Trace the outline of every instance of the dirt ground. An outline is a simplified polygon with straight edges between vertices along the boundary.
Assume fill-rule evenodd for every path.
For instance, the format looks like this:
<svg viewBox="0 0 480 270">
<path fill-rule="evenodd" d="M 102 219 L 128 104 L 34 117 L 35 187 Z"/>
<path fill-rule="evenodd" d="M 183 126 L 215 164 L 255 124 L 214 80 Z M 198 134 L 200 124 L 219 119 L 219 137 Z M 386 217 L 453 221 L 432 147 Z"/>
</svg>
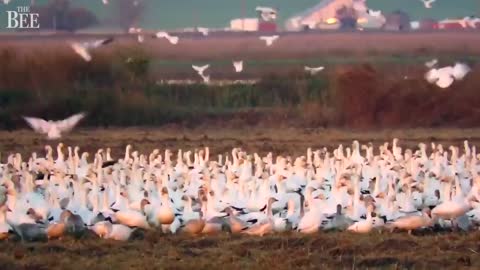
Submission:
<svg viewBox="0 0 480 270">
<path fill-rule="evenodd" d="M 44 147 L 47 143 L 54 147 L 61 141 L 68 146 L 79 146 L 82 151 L 95 152 L 100 148 L 111 147 L 114 158 L 123 156 L 126 145 L 131 144 L 133 149 L 145 154 L 149 153 L 157 148 L 162 151 L 168 148 L 175 151 L 179 149 L 188 150 L 209 146 L 212 154 L 223 154 L 231 151 L 233 147 L 240 147 L 250 152 L 255 151 L 261 154 L 272 152 L 273 154 L 304 155 L 308 147 L 315 149 L 326 147 L 331 150 L 341 144 L 345 146 L 351 146 L 353 140 L 358 140 L 361 144 L 372 143 L 377 147 L 387 141 L 391 143 L 393 138 L 399 138 L 399 146 L 417 149 L 418 143 L 423 142 L 428 145 L 432 142 L 445 144 L 443 146 L 455 145 L 463 148 L 463 140 L 469 140 L 474 145 L 478 145 L 480 141 L 480 128 L 464 129 L 449 128 L 435 129 L 359 130 L 311 128 L 290 128 L 279 125 L 277 129 L 271 128 L 252 127 L 244 128 L 224 128 L 218 125 L 189 129 L 173 126 L 159 128 L 89 129 L 79 129 L 65 136 L 59 141 L 50 141 L 30 130 L 0 131 L 0 151 L 3 161 L 9 153 L 19 152 L 25 157 L 34 152 L 42 156 L 45 152 Z"/>
</svg>

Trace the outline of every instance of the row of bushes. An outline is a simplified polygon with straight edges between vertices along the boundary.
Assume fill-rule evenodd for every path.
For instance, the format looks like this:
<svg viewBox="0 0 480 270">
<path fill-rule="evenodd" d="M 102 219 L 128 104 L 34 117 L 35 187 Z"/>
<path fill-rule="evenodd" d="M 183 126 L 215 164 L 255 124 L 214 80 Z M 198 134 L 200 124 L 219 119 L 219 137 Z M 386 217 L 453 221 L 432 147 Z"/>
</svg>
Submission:
<svg viewBox="0 0 480 270">
<path fill-rule="evenodd" d="M 331 126 L 360 128 L 383 127 L 423 127 L 456 125 L 475 126 L 480 119 L 480 96 L 476 92 L 480 82 L 477 70 L 473 70 L 463 81 L 457 82 L 448 90 L 441 90 L 425 81 L 423 77 L 424 71 L 422 67 L 412 67 L 401 72 L 395 67 L 376 66 L 371 64 L 340 66 L 315 76 L 296 73 L 280 76 L 273 73 L 254 85 L 207 86 L 203 84 L 191 85 L 158 85 L 150 70 L 150 57 L 139 49 L 123 48 L 103 53 L 95 53 L 93 62 L 86 63 L 70 52 L 59 50 L 54 54 L 33 52 L 20 54 L 14 48 L 3 48 L 0 54 L 0 127 L 10 129 L 26 126 L 20 116 L 30 115 L 53 119 L 58 119 L 79 111 L 87 111 L 89 115 L 82 125 L 95 126 L 127 126 L 176 124 L 197 125 L 208 123 L 239 125 L 264 125 Z"/>
</svg>

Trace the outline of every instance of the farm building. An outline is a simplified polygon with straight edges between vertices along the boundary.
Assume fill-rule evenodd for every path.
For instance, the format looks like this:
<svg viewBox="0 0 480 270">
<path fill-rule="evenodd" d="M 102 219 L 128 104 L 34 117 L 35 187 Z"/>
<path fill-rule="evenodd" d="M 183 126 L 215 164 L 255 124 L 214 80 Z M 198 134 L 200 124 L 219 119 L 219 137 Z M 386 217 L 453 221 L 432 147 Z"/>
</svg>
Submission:
<svg viewBox="0 0 480 270">
<path fill-rule="evenodd" d="M 230 29 L 233 31 L 257 31 L 258 29 L 258 19 L 256 18 L 237 18 L 239 19 L 234 19 L 230 21 Z"/>
<path fill-rule="evenodd" d="M 251 31 L 270 32 L 274 32 L 277 30 L 277 26 L 276 21 L 278 12 L 274 9 L 269 7 L 256 7 L 257 14 L 257 18 L 242 18 L 231 20 L 230 25 L 230 29 L 234 31 Z"/>
<path fill-rule="evenodd" d="M 320 25 L 324 25 L 328 28 L 329 25 L 336 25 L 338 29 L 339 25 L 338 21 L 336 18 L 337 11 L 343 7 L 352 7 L 355 0 L 323 0 L 318 4 L 313 7 L 306 10 L 293 16 L 286 21 L 285 26 L 286 30 L 295 31 L 302 30 L 306 28 L 316 28 Z M 334 28 L 333 26 L 330 28 Z"/>
<path fill-rule="evenodd" d="M 433 30 L 438 29 L 438 24 L 436 20 L 430 19 L 422 19 L 424 20 L 420 20 L 419 23 L 418 30 Z"/>
<path fill-rule="evenodd" d="M 405 12 L 401 11 L 396 11 L 386 15 L 386 19 L 385 23 L 383 27 L 385 30 L 394 31 L 410 30 L 411 27 L 410 22 L 410 17 Z"/>
</svg>

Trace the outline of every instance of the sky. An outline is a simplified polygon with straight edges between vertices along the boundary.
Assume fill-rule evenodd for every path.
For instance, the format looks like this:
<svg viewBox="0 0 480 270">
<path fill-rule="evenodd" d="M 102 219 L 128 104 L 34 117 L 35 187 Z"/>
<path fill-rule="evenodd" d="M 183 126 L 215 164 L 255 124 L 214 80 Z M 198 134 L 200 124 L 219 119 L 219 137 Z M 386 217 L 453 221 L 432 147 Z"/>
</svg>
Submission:
<svg viewBox="0 0 480 270">
<path fill-rule="evenodd" d="M 146 8 L 141 19 L 140 26 L 144 28 L 159 29 L 176 29 L 197 26 L 216 28 L 223 28 L 228 26 L 231 19 L 241 17 L 243 13 L 247 17 L 256 17 L 255 6 L 270 6 L 279 9 L 279 23 L 283 27 L 285 20 L 295 14 L 318 4 L 320 0 L 144 0 Z M 407 12 L 413 19 L 428 18 L 439 19 L 461 17 L 472 15 L 480 16 L 480 0 L 437 0 L 433 5 L 433 9 L 425 9 L 421 0 L 367 0 L 368 7 L 376 10 L 380 9 L 385 13 L 399 9 Z M 72 5 L 86 7 L 92 11 L 103 21 L 111 16 L 112 8 L 108 5 L 103 5 L 101 0 L 72 0 Z M 17 6 L 26 5 L 31 0 L 13 0 L 7 5 L 0 4 L 0 31 L 5 30 L 6 22 L 6 10 L 14 10 Z M 35 0 L 40 4 L 48 2 L 48 0 Z"/>
</svg>

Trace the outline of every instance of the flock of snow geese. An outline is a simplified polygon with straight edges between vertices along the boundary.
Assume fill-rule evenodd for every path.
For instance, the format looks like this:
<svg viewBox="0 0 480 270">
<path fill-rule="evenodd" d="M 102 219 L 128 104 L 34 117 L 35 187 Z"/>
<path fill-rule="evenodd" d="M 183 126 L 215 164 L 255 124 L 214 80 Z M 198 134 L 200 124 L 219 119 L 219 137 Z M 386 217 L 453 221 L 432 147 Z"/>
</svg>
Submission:
<svg viewBox="0 0 480 270">
<path fill-rule="evenodd" d="M 230 153 L 212 158 L 208 147 L 191 151 L 178 150 L 176 156 L 168 148 L 162 153 L 158 148 L 147 154 L 141 154 L 128 145 L 122 157 L 113 157 L 110 149 L 99 149 L 91 158 L 88 152 L 81 153 L 79 147 L 66 147 L 60 142 L 56 148 L 56 158 L 52 146 L 45 146 L 46 156 L 40 156 L 35 153 L 25 159 L 19 154 L 9 154 L 6 163 L 0 165 L 0 239 L 6 239 L 14 233 L 24 241 L 32 241 L 61 238 L 67 235 L 79 237 L 90 231 L 104 239 L 127 241 L 135 230 L 159 230 L 171 234 L 210 235 L 224 232 L 258 236 L 289 231 L 308 234 L 324 231 L 349 231 L 355 233 L 367 233 L 377 229 L 384 231 L 402 230 L 406 231 L 443 229 L 468 231 L 474 229 L 480 220 L 479 186 L 480 178 L 478 174 L 480 154 L 465 140 L 463 154 L 458 147 L 451 146 L 446 149 L 440 144 L 419 144 L 416 150 L 402 149 L 395 138 L 390 146 L 387 142 L 375 149 L 372 144 L 362 145 L 356 140 L 350 147 L 339 146 L 331 152 L 325 148 L 316 150 L 308 148 L 305 155 L 295 157 L 252 154 L 235 147 Z"/>
</svg>

